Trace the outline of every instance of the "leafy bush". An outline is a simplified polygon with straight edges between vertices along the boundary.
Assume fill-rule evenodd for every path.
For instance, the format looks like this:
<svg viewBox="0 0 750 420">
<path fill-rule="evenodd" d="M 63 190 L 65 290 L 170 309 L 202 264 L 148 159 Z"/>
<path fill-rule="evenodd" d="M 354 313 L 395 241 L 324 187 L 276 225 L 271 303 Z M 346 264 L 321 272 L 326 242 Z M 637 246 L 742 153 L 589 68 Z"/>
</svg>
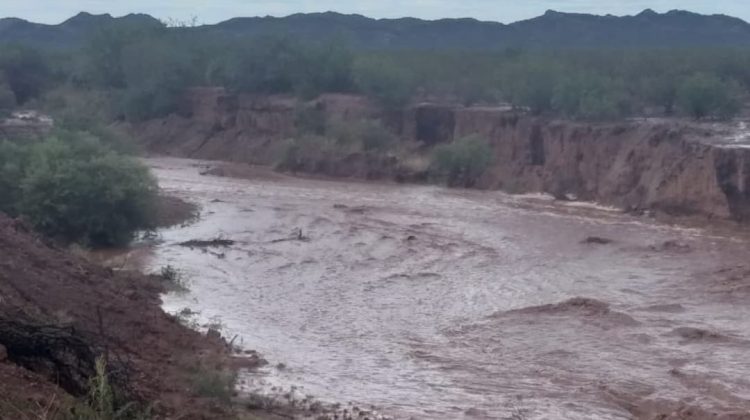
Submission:
<svg viewBox="0 0 750 420">
<path fill-rule="evenodd" d="M 41 233 L 70 242 L 76 242 L 92 246 L 107 246 L 125 244 L 136 230 L 152 227 L 153 207 L 157 187 L 147 168 L 131 158 L 118 155 L 89 134 L 60 132 L 44 141 L 34 144 L 19 145 L 6 142 L 0 145 L 0 193 L 4 194 L 0 210 L 16 215 L 20 214 L 27 218 Z"/>
<path fill-rule="evenodd" d="M 165 282 L 166 282 L 170 289 L 177 292 L 183 292 L 189 289 L 187 282 L 184 278 L 183 274 L 181 271 L 170 265 L 162 267 L 159 273 L 159 277 Z"/>
<path fill-rule="evenodd" d="M 19 212 L 19 206 L 22 195 L 21 183 L 26 169 L 28 158 L 28 149 L 8 141 L 2 141 L 0 144 L 0 198 L 0 212 L 13 216 L 17 216 Z"/>
<path fill-rule="evenodd" d="M 226 370 L 214 370 L 203 368 L 199 368 L 193 376 L 193 389 L 196 394 L 201 397 L 215 399 L 224 403 L 230 403 L 235 391 L 235 386 L 237 378 L 236 373 Z"/>
<path fill-rule="evenodd" d="M 105 358 L 101 357 L 96 359 L 95 368 L 96 373 L 90 380 L 88 394 L 85 399 L 75 404 L 71 409 L 69 413 L 65 413 L 58 417 L 62 419 L 79 420 L 114 420 L 143 419 L 150 418 L 150 409 L 142 410 L 134 403 L 124 403 L 110 382 L 108 375 Z"/>
<path fill-rule="evenodd" d="M 328 129 L 327 135 L 335 140 L 336 144 L 342 147 L 347 147 L 351 150 L 362 150 L 368 152 L 383 152 L 392 146 L 396 141 L 395 135 L 390 131 L 379 121 L 366 119 L 355 121 L 338 121 L 331 124 Z"/>
<path fill-rule="evenodd" d="M 626 114 L 623 104 L 624 98 L 623 90 L 613 79 L 590 74 L 578 74 L 560 81 L 556 88 L 552 101 L 554 109 L 560 114 L 567 117 L 594 120 L 605 120 L 618 118 Z"/>
<path fill-rule="evenodd" d="M 415 83 L 411 73 L 405 68 L 390 60 L 375 58 L 365 58 L 356 62 L 354 68 L 354 80 L 359 91 L 375 99 L 388 109 L 402 109 L 411 100 L 415 93 Z"/>
<path fill-rule="evenodd" d="M 697 119 L 709 117 L 729 118 L 737 114 L 740 108 L 740 103 L 734 92 L 739 89 L 735 82 L 727 82 L 722 80 L 716 76 L 703 74 L 694 74 L 683 81 L 678 92 L 678 103 L 683 111 Z"/>
<path fill-rule="evenodd" d="M 53 75 L 46 58 L 40 51 L 24 46 L 5 46 L 0 49 L 0 75 L 14 95 L 15 99 L 19 104 L 23 104 L 32 99 L 39 97 L 53 82 Z"/>
<path fill-rule="evenodd" d="M 274 94 L 293 93 L 306 98 L 312 98 L 323 92 L 346 92 L 352 89 L 352 70 L 353 54 L 345 45 L 335 42 L 315 44 L 285 37 L 268 36 L 252 40 L 241 45 L 226 45 L 223 56 L 209 73 L 219 76 L 221 82 L 229 87 L 241 92 L 264 94 Z"/>
<path fill-rule="evenodd" d="M 326 132 L 327 121 L 325 111 L 321 108 L 302 105 L 295 110 L 295 118 L 294 122 L 296 134 L 298 136 L 312 135 L 317 136 L 323 136 Z"/>
<path fill-rule="evenodd" d="M 281 169 L 296 170 L 303 166 L 307 162 L 313 162 L 332 157 L 341 152 L 341 148 L 337 147 L 334 141 L 328 137 L 316 135 L 304 135 L 297 138 L 286 140 L 277 168 Z"/>
<path fill-rule="evenodd" d="M 6 84 L 0 84 L 0 117 L 9 113 L 17 105 L 16 101 L 16 97 L 14 93 L 10 87 Z"/>
<path fill-rule="evenodd" d="M 433 152 L 430 172 L 435 176 L 446 181 L 450 186 L 459 186 L 472 187 L 493 162 L 493 151 L 491 147 L 485 140 L 478 136 L 469 136 L 451 143 L 437 146 Z"/>
</svg>

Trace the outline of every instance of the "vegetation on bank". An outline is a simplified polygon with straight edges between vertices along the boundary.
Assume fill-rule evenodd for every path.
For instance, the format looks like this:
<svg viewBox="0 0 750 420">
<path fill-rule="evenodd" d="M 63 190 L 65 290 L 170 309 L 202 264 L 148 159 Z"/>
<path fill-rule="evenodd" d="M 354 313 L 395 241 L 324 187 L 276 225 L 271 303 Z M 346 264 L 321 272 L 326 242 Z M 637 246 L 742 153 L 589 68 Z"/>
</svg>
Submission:
<svg viewBox="0 0 750 420">
<path fill-rule="evenodd" d="M 99 28 L 81 50 L 48 52 L 21 46 L 5 46 L 0 49 L 0 108 L 32 104 L 72 117 L 67 106 L 80 109 L 79 115 L 136 121 L 178 112 L 180 95 L 188 86 L 222 86 L 237 92 L 260 94 L 289 94 L 308 99 L 324 92 L 358 93 L 372 97 L 388 109 L 398 109 L 412 101 L 427 100 L 451 101 L 466 104 L 507 102 L 536 114 L 590 120 L 603 120 L 644 115 L 683 115 L 698 118 L 728 118 L 738 112 L 750 93 L 750 48 L 536 50 L 510 49 L 502 51 L 463 50 L 379 51 L 352 49 L 344 38 L 319 43 L 281 36 L 240 39 L 150 24 L 139 25 L 120 22 Z M 93 100 L 87 102 L 74 99 L 83 97 Z"/>
<path fill-rule="evenodd" d="M 0 145 L 0 195 L 4 198 L 0 203 L 0 211 L 13 216 L 22 216 L 39 231 L 51 237 L 67 242 L 76 242 L 89 246 L 105 246 L 122 245 L 129 241 L 136 230 L 152 228 L 157 185 L 147 168 L 131 157 L 117 153 L 92 133 L 59 131 L 40 141 L 3 141 Z"/>
<path fill-rule="evenodd" d="M 439 145 L 433 151 L 430 169 L 431 174 L 438 179 L 444 180 L 447 184 L 452 186 L 473 187 L 480 178 L 493 162 L 493 150 L 486 140 L 478 136 L 470 136 L 456 140 L 452 143 Z"/>
<path fill-rule="evenodd" d="M 468 104 L 507 103 L 536 115 L 598 121 L 645 115 L 679 115 L 697 118 L 730 118 L 742 110 L 750 91 L 750 48 L 699 49 L 565 50 L 444 51 L 353 50 L 343 38 L 320 43 L 277 36 L 241 40 L 176 28 L 120 23 L 105 25 L 92 34 L 85 47 L 74 51 L 44 51 L 21 45 L 0 45 L 0 116 L 17 107 L 36 108 L 51 114 L 62 129 L 41 142 L 0 143 L 0 211 L 24 216 L 42 232 L 54 237 L 93 246 L 125 243 L 135 230 L 153 227 L 153 197 L 157 186 L 144 167 L 125 155 L 134 151 L 133 144 L 105 127 L 116 121 L 136 122 L 180 112 L 181 94 L 189 86 L 223 86 L 235 92 L 253 94 L 289 94 L 308 100 L 324 92 L 363 94 L 380 103 L 388 114 L 422 99 Z M 279 166 L 288 169 L 316 169 L 309 166 L 354 154 L 362 154 L 382 160 L 403 148 L 390 130 L 378 121 L 331 122 L 318 109 L 301 109 L 297 118 L 297 135 L 279 145 Z M 430 157 L 429 176 L 452 185 L 473 186 L 491 163 L 491 147 L 479 139 L 471 138 L 435 148 Z"/>
</svg>

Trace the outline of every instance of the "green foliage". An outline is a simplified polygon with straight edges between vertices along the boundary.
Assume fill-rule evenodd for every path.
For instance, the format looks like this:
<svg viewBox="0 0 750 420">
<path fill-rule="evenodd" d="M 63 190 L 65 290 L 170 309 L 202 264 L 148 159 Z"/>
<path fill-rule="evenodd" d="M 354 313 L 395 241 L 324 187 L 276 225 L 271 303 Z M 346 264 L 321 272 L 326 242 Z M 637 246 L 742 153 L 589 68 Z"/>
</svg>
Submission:
<svg viewBox="0 0 750 420">
<path fill-rule="evenodd" d="M 374 98 L 387 108 L 398 109 L 403 108 L 412 98 L 415 92 L 415 83 L 409 71 L 392 60 L 374 57 L 360 59 L 355 63 L 353 76 L 358 89 L 367 96 Z"/>
<path fill-rule="evenodd" d="M 0 117 L 8 113 L 16 107 L 17 103 L 15 94 L 11 88 L 6 84 L 0 84 Z"/>
<path fill-rule="evenodd" d="M 222 59 L 210 73 L 217 74 L 219 79 L 227 86 L 241 92 L 264 94 L 276 94 L 293 93 L 303 97 L 310 98 L 324 92 L 345 92 L 352 89 L 351 72 L 353 57 L 351 52 L 345 45 L 335 42 L 319 44 L 306 43 L 301 41 L 283 37 L 263 37 L 249 42 L 243 45 L 227 45 Z"/>
<path fill-rule="evenodd" d="M 326 132 L 327 123 L 325 111 L 321 108 L 316 106 L 311 106 L 301 105 L 295 111 L 295 116 L 294 125 L 297 136 L 303 136 L 307 135 L 320 136 L 324 135 Z"/>
<path fill-rule="evenodd" d="M 364 119 L 366 120 L 348 121 L 337 121 L 332 123 L 328 128 L 327 135 L 335 141 L 337 145 L 348 148 L 352 150 L 362 150 L 366 152 L 383 152 L 387 150 L 396 143 L 396 136 L 379 121 Z"/>
<path fill-rule="evenodd" d="M 555 89 L 555 93 L 552 99 L 553 107 L 559 114 L 571 118 L 578 118 L 592 120 L 602 120 L 613 119 L 625 115 L 623 90 L 616 82 L 609 78 L 590 74 L 578 74 L 559 82 Z"/>
<path fill-rule="evenodd" d="M 301 167 L 306 162 L 312 162 L 325 160 L 327 158 L 333 157 L 341 153 L 341 148 L 337 147 L 336 142 L 327 137 L 318 135 L 303 135 L 293 139 L 290 139 L 286 141 L 277 166 L 281 169 L 295 170 Z"/>
<path fill-rule="evenodd" d="M 235 386 L 237 377 L 235 372 L 226 370 L 214 370 L 201 368 L 194 373 L 192 381 L 193 390 L 198 396 L 206 398 L 211 398 L 223 403 L 229 404 L 235 392 Z"/>
<path fill-rule="evenodd" d="M 691 76 L 684 80 L 680 87 L 677 95 L 680 108 L 686 113 L 697 119 L 708 117 L 730 118 L 738 112 L 740 108 L 740 103 L 735 93 L 738 89 L 736 82 L 730 82 L 724 81 L 716 76 L 703 74 L 698 73 Z"/>
<path fill-rule="evenodd" d="M 136 409 L 136 405 L 132 403 L 121 404 L 118 400 L 115 390 L 109 380 L 105 358 L 101 357 L 96 360 L 95 368 L 96 372 L 95 376 L 90 379 L 89 387 L 89 391 L 86 399 L 74 405 L 69 414 L 61 417 L 73 420 L 118 420 L 145 419 L 150 417 L 148 410 L 142 411 Z"/>
<path fill-rule="evenodd" d="M 182 28 L 166 29 L 161 25 L 121 23 L 100 28 L 83 51 L 56 55 L 44 54 L 25 47 L 2 47 L 0 51 L 0 86 L 7 85 L 14 95 L 0 89 L 0 109 L 13 104 L 13 95 L 19 104 L 27 104 L 60 81 L 67 80 L 74 89 L 100 96 L 89 103 L 71 101 L 72 112 L 58 106 L 68 121 L 77 118 L 83 126 L 87 115 L 104 118 L 106 123 L 115 119 L 144 120 L 177 112 L 182 93 L 188 86 L 224 86 L 236 92 L 252 94 L 284 94 L 309 99 L 326 92 L 357 93 L 370 97 L 392 112 L 419 101 L 471 104 L 495 104 L 506 102 L 535 114 L 590 120 L 605 120 L 638 115 L 670 115 L 677 109 L 697 117 L 730 117 L 741 107 L 738 99 L 750 94 L 750 48 L 531 50 L 482 51 L 446 49 L 373 51 L 353 49 L 343 41 L 312 42 L 287 36 L 267 36 L 238 40 L 216 32 L 211 33 Z M 306 133 L 320 135 L 320 127 Z"/>
<path fill-rule="evenodd" d="M 478 136 L 468 136 L 452 143 L 439 145 L 433 151 L 430 171 L 435 177 L 445 180 L 450 186 L 457 186 L 472 187 L 493 162 L 493 150 L 486 140 Z"/>
<path fill-rule="evenodd" d="M 23 104 L 32 99 L 39 97 L 53 82 L 53 75 L 48 62 L 41 52 L 25 46 L 2 46 L 0 50 L 0 74 L 9 88 L 13 92 L 15 101 L 19 104 Z"/>
<path fill-rule="evenodd" d="M 559 67 L 531 61 L 515 63 L 508 69 L 504 84 L 507 86 L 506 93 L 509 99 L 514 105 L 528 108 L 533 114 L 537 115 L 550 112 L 553 107 L 553 101 L 560 72 Z"/>
<path fill-rule="evenodd" d="M 39 143 L 19 145 L 7 142 L 0 144 L 0 188 L 3 198 L 0 210 L 13 215 L 23 214 L 41 233 L 66 241 L 95 246 L 121 245 L 129 241 L 135 230 L 152 227 L 153 205 L 157 187 L 147 168 L 131 158 L 118 155 L 90 134 L 61 132 Z"/>
<path fill-rule="evenodd" d="M 149 25 L 120 23 L 113 25 L 101 26 L 89 39 L 88 45 L 84 48 L 83 67 L 80 74 L 76 75 L 79 82 L 101 87 L 116 88 L 127 88 L 127 77 L 125 68 L 127 58 L 125 53 L 129 46 L 158 37 L 163 33 L 162 28 L 156 28 Z"/>
<path fill-rule="evenodd" d="M 0 211 L 11 216 L 17 216 L 19 212 L 19 206 L 22 195 L 21 182 L 25 173 L 28 160 L 28 148 L 24 148 L 14 143 L 7 141 L 0 141 L 0 198 Z"/>
<path fill-rule="evenodd" d="M 167 33 L 163 27 L 155 27 L 151 25 L 135 25 L 119 24 L 103 27 L 94 35 L 85 51 L 82 70 L 73 78 L 77 83 L 85 87 L 109 90 L 119 94 L 110 96 L 110 100 L 114 101 L 116 114 L 135 121 L 164 116 L 177 110 L 178 101 L 185 88 L 199 80 L 200 69 L 196 68 L 197 52 L 192 50 L 190 44 L 179 38 L 177 33 Z"/>
<path fill-rule="evenodd" d="M 122 52 L 122 68 L 127 88 L 123 97 L 122 112 L 128 119 L 137 121 L 164 116 L 177 110 L 179 100 L 184 91 L 197 77 L 191 61 L 191 56 L 189 52 L 171 40 L 165 39 L 146 39 L 126 46 Z"/>
<path fill-rule="evenodd" d="M 179 292 L 187 291 L 189 288 L 187 283 L 181 271 L 170 265 L 162 267 L 159 273 L 159 277 L 168 285 L 171 290 Z"/>
</svg>

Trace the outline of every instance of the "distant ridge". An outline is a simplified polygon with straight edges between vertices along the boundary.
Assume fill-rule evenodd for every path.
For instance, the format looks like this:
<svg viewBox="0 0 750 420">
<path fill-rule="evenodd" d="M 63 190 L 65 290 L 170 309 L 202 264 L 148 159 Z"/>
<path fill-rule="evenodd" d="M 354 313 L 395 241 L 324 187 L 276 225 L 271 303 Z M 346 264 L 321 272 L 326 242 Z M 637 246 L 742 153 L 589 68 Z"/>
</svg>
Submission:
<svg viewBox="0 0 750 420">
<path fill-rule="evenodd" d="M 189 31 L 239 38 L 273 35 L 299 36 L 309 39 L 345 38 L 357 47 L 371 49 L 453 49 L 498 50 L 508 48 L 686 47 L 750 46 L 750 24 L 740 19 L 724 15 L 704 15 L 678 10 L 660 13 L 647 9 L 635 16 L 594 15 L 548 11 L 542 16 L 510 24 L 482 21 L 467 18 L 459 19 L 424 20 L 413 18 L 387 19 L 373 19 L 358 15 L 349 15 L 331 12 L 321 13 L 296 14 L 285 17 L 262 17 L 234 18 L 217 24 L 192 27 Z M 57 25 L 45 25 L 14 18 L 0 19 L 0 42 L 22 43 L 51 48 L 74 48 L 81 45 L 89 34 L 101 27 L 119 23 L 158 26 L 164 26 L 160 21 L 148 15 L 134 14 L 116 18 L 109 15 L 94 15 L 83 12 Z"/>
</svg>

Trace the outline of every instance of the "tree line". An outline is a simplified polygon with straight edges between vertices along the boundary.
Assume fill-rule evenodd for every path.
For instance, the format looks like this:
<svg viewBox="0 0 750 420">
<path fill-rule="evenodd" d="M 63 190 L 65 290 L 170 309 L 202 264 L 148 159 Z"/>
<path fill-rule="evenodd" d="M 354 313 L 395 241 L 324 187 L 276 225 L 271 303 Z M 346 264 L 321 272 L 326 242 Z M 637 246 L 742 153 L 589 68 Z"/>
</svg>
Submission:
<svg viewBox="0 0 750 420">
<path fill-rule="evenodd" d="M 323 92 L 355 93 L 369 96 L 389 108 L 400 108 L 413 101 L 432 100 L 461 103 L 466 105 L 508 103 L 536 114 L 587 120 L 605 120 L 646 115 L 684 115 L 699 118 L 728 118 L 740 111 L 750 88 L 750 48 L 706 49 L 554 50 L 529 50 L 511 49 L 499 52 L 463 51 L 356 51 L 343 38 L 319 43 L 280 36 L 238 39 L 154 26 L 136 26 L 120 23 L 99 29 L 81 50 L 68 53 L 50 53 L 21 46 L 0 47 L 0 109 L 49 98 L 48 92 L 67 88 L 69 93 L 106 95 L 109 118 L 140 120 L 162 116 L 176 111 L 180 95 L 187 86 L 222 86 L 236 92 L 259 94 L 289 94 L 309 99 Z"/>
<path fill-rule="evenodd" d="M 107 127 L 116 120 L 139 121 L 177 113 L 182 93 L 189 86 L 221 86 L 238 93 L 291 95 L 311 99 L 324 92 L 364 94 L 390 110 L 398 110 L 416 101 L 438 101 L 469 105 L 506 103 L 536 115 L 587 120 L 615 120 L 635 116 L 685 115 L 695 118 L 730 118 L 741 110 L 750 90 L 750 49 L 668 49 L 541 51 L 507 50 L 499 52 L 459 51 L 356 51 L 344 39 L 316 42 L 280 37 L 236 39 L 204 35 L 191 31 L 119 24 L 99 29 L 82 49 L 73 52 L 45 51 L 21 45 L 0 45 L 0 115 L 18 107 L 37 108 L 54 115 L 57 130 L 39 141 L 0 141 L 0 211 L 29 220 L 39 231 L 64 241 L 94 246 L 125 244 L 137 230 L 152 228 L 157 185 L 145 167 L 130 157 L 134 145 Z M 329 123 L 320 115 L 300 113 L 298 120 L 299 135 L 283 145 L 281 164 L 291 168 L 302 167 L 317 156 L 355 151 L 380 156 L 397 147 L 397 138 L 377 120 L 349 124 Z M 490 163 L 491 148 L 482 139 L 468 138 L 434 149 L 429 172 L 453 185 L 472 186 Z"/>
</svg>

